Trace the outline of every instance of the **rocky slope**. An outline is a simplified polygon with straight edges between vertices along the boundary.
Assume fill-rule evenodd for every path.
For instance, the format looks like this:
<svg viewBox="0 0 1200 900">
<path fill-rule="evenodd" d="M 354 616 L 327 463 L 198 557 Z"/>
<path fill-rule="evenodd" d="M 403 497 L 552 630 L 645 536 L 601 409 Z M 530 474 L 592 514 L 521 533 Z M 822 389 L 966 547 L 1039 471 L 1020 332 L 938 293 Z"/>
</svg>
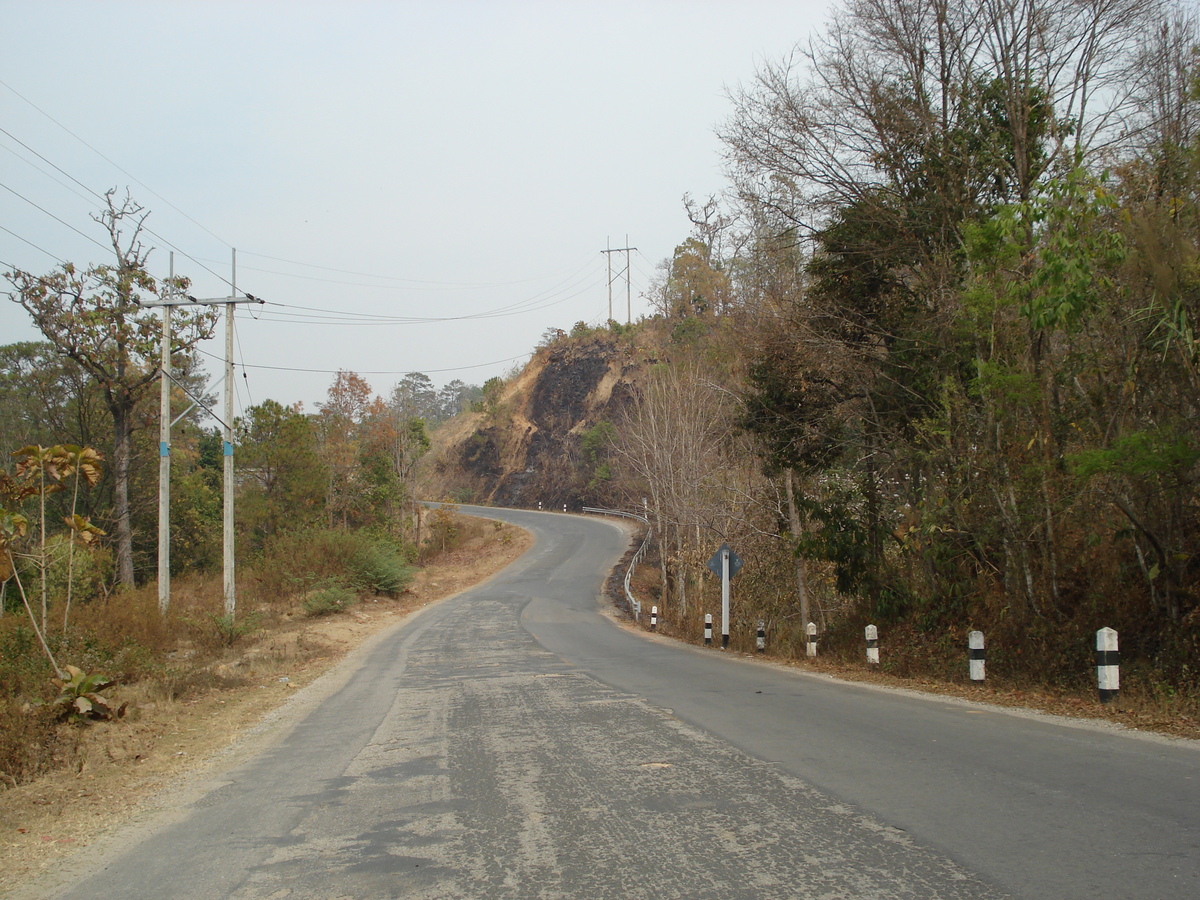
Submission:
<svg viewBox="0 0 1200 900">
<path fill-rule="evenodd" d="M 634 342 L 603 331 L 578 338 L 564 338 L 538 350 L 524 369 L 483 410 L 462 415 L 434 433 L 433 446 L 424 463 L 423 495 L 507 506 L 558 508 L 604 503 L 608 495 L 604 481 L 595 477 L 595 460 L 583 452 L 583 436 L 600 422 L 618 423 L 632 399 L 633 386 L 650 361 Z"/>
</svg>

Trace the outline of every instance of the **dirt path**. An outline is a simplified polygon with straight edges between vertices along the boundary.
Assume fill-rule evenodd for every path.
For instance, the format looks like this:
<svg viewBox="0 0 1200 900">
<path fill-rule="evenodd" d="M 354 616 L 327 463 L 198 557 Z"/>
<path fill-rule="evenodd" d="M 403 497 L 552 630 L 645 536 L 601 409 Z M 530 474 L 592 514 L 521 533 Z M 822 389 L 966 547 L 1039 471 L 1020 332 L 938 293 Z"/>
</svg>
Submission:
<svg viewBox="0 0 1200 900">
<path fill-rule="evenodd" d="M 101 840 L 114 840 L 124 825 L 146 822 L 179 804 L 207 774 L 225 768 L 265 746 L 324 697 L 332 693 L 355 656 L 390 629 L 429 605 L 490 577 L 528 549 L 533 540 L 527 532 L 508 530 L 506 539 L 490 534 L 438 559 L 437 564 L 421 570 L 400 599 L 365 602 L 343 615 L 306 620 L 290 634 L 256 644 L 232 664 L 245 683 L 242 687 L 210 692 L 195 700 L 176 702 L 167 700 L 140 704 L 124 721 L 91 725 L 79 766 L 0 793 L 0 896 L 10 896 L 51 870 L 72 868 L 83 850 Z"/>
</svg>

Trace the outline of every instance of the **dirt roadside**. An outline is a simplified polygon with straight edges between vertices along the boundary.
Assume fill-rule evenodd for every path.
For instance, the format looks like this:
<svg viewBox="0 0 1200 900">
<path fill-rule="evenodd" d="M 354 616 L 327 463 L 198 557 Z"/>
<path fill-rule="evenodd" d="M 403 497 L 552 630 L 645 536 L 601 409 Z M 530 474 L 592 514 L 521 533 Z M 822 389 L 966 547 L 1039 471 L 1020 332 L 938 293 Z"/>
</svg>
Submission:
<svg viewBox="0 0 1200 900">
<path fill-rule="evenodd" d="M 471 541 L 420 571 L 399 600 L 367 601 L 340 615 L 302 620 L 290 634 L 252 646 L 231 666 L 244 684 L 183 702 L 155 702 L 139 705 L 126 719 L 113 723 L 100 722 L 88 727 L 81 765 L 70 771 L 59 771 L 32 783 L 0 792 L 0 896 L 6 896 L 56 868 L 70 866 L 79 852 L 134 822 L 149 819 L 179 801 L 188 786 L 252 753 L 337 686 L 338 664 L 423 608 L 487 579 L 524 553 L 534 542 L 529 532 L 509 529 Z"/>
</svg>

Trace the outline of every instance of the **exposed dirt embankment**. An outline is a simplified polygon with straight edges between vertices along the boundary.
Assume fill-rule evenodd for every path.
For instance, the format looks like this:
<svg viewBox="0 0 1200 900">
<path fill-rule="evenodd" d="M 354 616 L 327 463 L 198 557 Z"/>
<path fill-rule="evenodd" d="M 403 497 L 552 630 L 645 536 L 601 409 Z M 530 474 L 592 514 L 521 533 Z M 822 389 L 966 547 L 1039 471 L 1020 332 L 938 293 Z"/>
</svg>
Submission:
<svg viewBox="0 0 1200 900">
<path fill-rule="evenodd" d="M 583 434 L 598 423 L 619 421 L 630 401 L 633 386 L 648 362 L 635 346 L 605 333 L 584 338 L 563 340 L 538 350 L 523 371 L 507 385 L 492 407 L 460 417 L 434 435 L 434 445 L 425 466 L 425 495 L 513 506 L 557 508 L 565 504 L 575 508 L 595 501 L 596 490 L 588 487 L 591 461 L 584 457 L 581 446 Z"/>
</svg>

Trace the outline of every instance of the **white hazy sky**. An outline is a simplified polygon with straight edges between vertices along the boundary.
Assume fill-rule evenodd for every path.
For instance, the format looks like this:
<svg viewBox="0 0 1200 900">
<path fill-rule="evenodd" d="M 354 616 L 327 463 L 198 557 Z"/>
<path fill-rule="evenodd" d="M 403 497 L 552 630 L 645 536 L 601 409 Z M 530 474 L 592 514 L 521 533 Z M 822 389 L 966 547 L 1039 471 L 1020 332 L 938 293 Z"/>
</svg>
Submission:
<svg viewBox="0 0 1200 900">
<path fill-rule="evenodd" d="M 687 0 L 512 2 L 508 0 L 343 0 L 339 2 L 178 0 L 140 2 L 0 0 L 5 36 L 0 69 L 0 265 L 47 273 L 60 261 L 107 262 L 101 230 L 90 218 L 107 188 L 127 189 L 150 211 L 151 270 L 163 277 L 174 247 L 176 272 L 192 278 L 194 297 L 228 296 L 232 248 L 237 248 L 237 288 L 269 301 L 263 308 L 237 314 L 238 408 L 270 398 L 315 409 L 339 368 L 357 371 L 383 395 L 408 371 L 425 371 L 438 386 L 456 378 L 476 385 L 524 361 L 545 330 L 609 317 L 605 248 L 632 245 L 633 318 L 647 311 L 639 295 L 689 229 L 681 196 L 706 197 L 727 187 L 714 128 L 731 113 L 725 89 L 749 82 L 764 61 L 783 58 L 826 19 L 827 0 Z M 38 338 L 23 309 L 6 299 L 0 302 L 0 344 Z M 209 372 L 219 374 L 223 342 L 205 345 Z M 625 284 L 615 283 L 614 317 L 625 320 Z"/>
</svg>

